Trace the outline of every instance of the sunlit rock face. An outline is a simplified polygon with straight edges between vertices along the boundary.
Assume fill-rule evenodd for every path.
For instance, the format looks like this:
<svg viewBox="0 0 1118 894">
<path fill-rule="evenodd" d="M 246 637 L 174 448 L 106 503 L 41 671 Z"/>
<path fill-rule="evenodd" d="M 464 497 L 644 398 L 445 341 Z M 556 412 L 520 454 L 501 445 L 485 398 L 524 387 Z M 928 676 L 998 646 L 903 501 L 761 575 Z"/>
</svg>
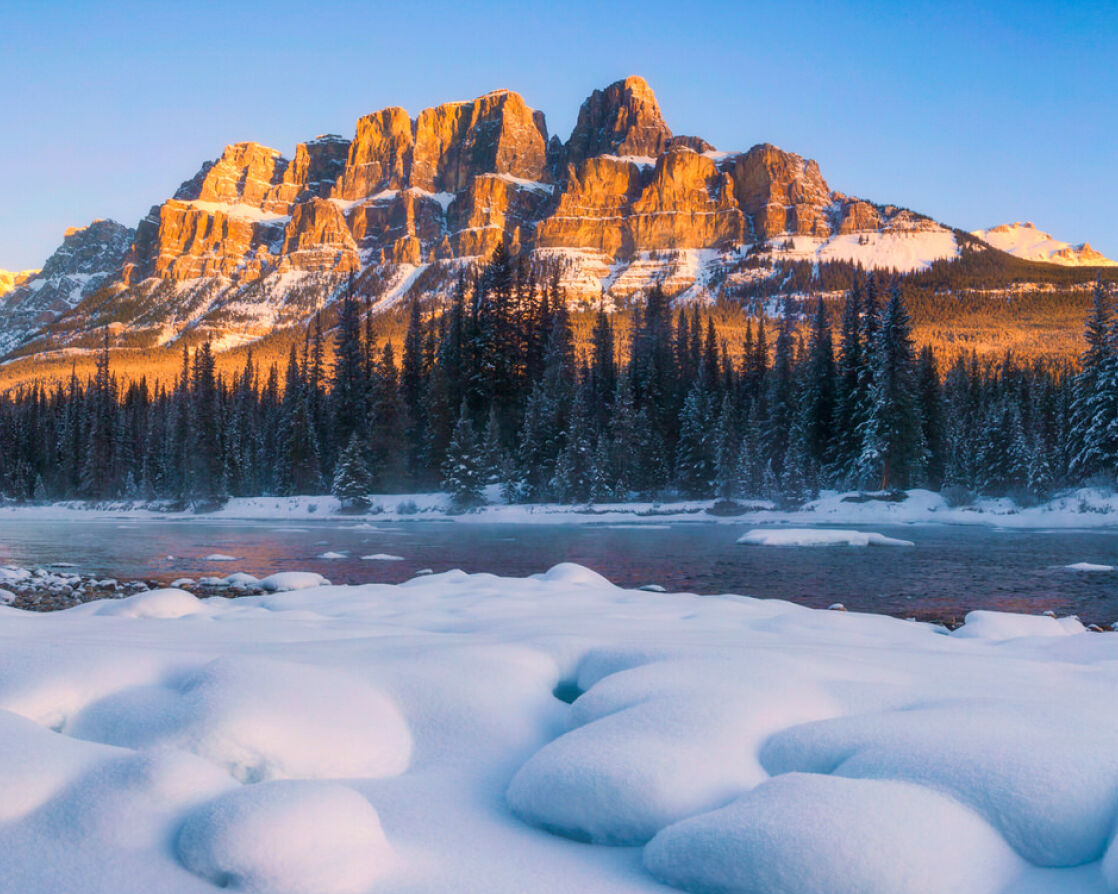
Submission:
<svg viewBox="0 0 1118 894">
<path fill-rule="evenodd" d="M 625 299 L 659 282 L 671 295 L 704 300 L 754 274 L 756 258 L 842 259 L 901 271 L 958 253 L 953 232 L 918 214 L 831 191 L 816 162 L 766 143 L 738 153 L 721 152 L 699 136 L 673 134 L 648 83 L 632 76 L 594 91 L 581 105 L 575 126 L 566 141 L 548 133 L 544 117 L 515 92 L 499 89 L 472 100 L 440 104 L 412 115 L 395 106 L 360 117 L 351 138 L 327 134 L 297 145 L 292 159 L 256 142 L 232 143 L 147 214 L 134 231 L 117 228 L 92 280 L 64 293 L 44 292 L 40 301 L 18 298 L 25 310 L 16 335 L 5 332 L 6 346 L 26 341 L 50 323 L 50 346 L 79 343 L 99 326 L 129 333 L 132 345 L 164 344 L 191 326 L 232 344 L 228 320 L 236 320 L 238 338 L 301 320 L 299 314 L 328 300 L 351 273 L 369 298 L 387 306 L 409 295 L 446 294 L 456 280 L 503 244 L 524 262 L 547 268 L 572 302 Z M 75 309 L 94 289 L 108 288 L 96 301 Z"/>
</svg>

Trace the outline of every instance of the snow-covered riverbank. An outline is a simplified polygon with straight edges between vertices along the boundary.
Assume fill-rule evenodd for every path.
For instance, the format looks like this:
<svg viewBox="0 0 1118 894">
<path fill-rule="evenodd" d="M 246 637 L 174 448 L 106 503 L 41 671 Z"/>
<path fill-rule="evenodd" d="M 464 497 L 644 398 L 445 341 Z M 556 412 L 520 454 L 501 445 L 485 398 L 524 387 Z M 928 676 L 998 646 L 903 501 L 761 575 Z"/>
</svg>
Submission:
<svg viewBox="0 0 1118 894">
<path fill-rule="evenodd" d="M 957 632 L 880 616 L 812 610 L 779 601 L 621 590 L 584 568 L 565 564 L 528 580 L 448 572 L 394 585 L 319 587 L 232 600 L 167 589 L 42 615 L 0 607 L 0 889 L 24 892 L 214 891 L 216 886 L 279 894 L 372 894 L 382 892 L 656 891 L 660 881 L 680 889 L 811 894 L 1099 894 L 1117 891 L 1118 719 L 1107 708 L 1118 691 L 1118 636 L 1086 633 L 1076 620 L 978 612 Z"/>
<path fill-rule="evenodd" d="M 372 495 L 368 512 L 341 514 L 339 501 L 331 496 L 230 498 L 220 509 L 203 513 L 205 518 L 235 520 L 294 520 L 303 521 L 349 519 L 409 520 L 451 520 L 461 523 L 571 524 L 684 522 L 811 525 L 816 524 L 870 525 L 917 524 L 980 525 L 1020 529 L 1075 528 L 1079 529 L 1118 528 L 1118 493 L 1086 488 L 1070 491 L 1046 503 L 1023 508 L 1007 498 L 979 498 L 964 506 L 953 506 L 940 494 L 924 490 L 911 490 L 900 499 L 879 495 L 827 492 L 796 510 L 781 510 L 766 502 L 743 503 L 734 515 L 711 513 L 712 501 L 637 502 L 590 505 L 532 504 L 507 504 L 500 502 L 499 487 L 490 487 L 490 502 L 478 510 L 457 514 L 449 512 L 450 498 L 442 493 Z M 196 517 L 192 510 L 135 501 L 91 503 L 73 501 L 49 504 L 0 504 L 0 518 L 173 518 Z"/>
</svg>

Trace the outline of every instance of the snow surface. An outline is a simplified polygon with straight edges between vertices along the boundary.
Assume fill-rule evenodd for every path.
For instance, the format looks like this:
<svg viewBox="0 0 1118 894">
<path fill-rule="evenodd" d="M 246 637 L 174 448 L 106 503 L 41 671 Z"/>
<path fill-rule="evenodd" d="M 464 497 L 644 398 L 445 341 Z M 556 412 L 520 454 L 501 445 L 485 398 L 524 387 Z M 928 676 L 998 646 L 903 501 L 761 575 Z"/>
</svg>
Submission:
<svg viewBox="0 0 1118 894">
<path fill-rule="evenodd" d="M 830 237 L 796 236 L 776 236 L 770 242 L 773 257 L 786 260 L 843 261 L 862 265 L 868 269 L 895 270 L 899 272 L 910 272 L 927 269 L 937 260 L 958 257 L 959 250 L 954 233 L 947 228 L 936 225 L 924 230 L 889 230 L 836 235 Z"/>
<path fill-rule="evenodd" d="M 1036 228 L 1032 222 L 1016 222 L 987 229 L 972 231 L 971 235 L 975 236 L 998 249 L 1027 260 L 1047 262 L 1070 266 L 1115 266 L 1118 262 L 1090 253 L 1084 253 L 1084 244 L 1072 245 Z"/>
<path fill-rule="evenodd" d="M 912 541 L 887 537 L 878 533 L 836 529 L 816 529 L 783 528 L 751 530 L 738 538 L 738 543 L 754 545 L 773 546 L 815 547 L 822 546 L 848 546 L 855 547 L 878 546 L 915 546 Z"/>
<path fill-rule="evenodd" d="M 233 600 L 166 590 L 44 614 L 0 608 L 0 888 L 28 894 L 148 891 L 199 894 L 219 888 L 281 894 L 653 892 L 666 889 L 774 894 L 1115 894 L 1118 890 L 1118 714 L 1108 709 L 1118 685 L 1118 636 L 1085 632 L 1075 620 L 976 611 L 959 631 L 868 614 L 813 610 L 782 601 L 621 590 L 591 570 L 568 564 L 522 580 L 456 571 L 417 577 L 401 585 L 313 586 Z"/>
<path fill-rule="evenodd" d="M 1006 498 L 979 498 L 967 506 L 952 506 L 939 493 L 918 489 L 908 491 L 903 500 L 865 498 L 861 495 L 829 491 L 797 510 L 778 510 L 768 501 L 751 502 L 739 516 L 717 516 L 707 513 L 712 501 L 639 502 L 580 505 L 499 503 L 499 488 L 490 488 L 490 504 L 474 512 L 450 516 L 448 494 L 433 493 L 369 495 L 372 504 L 365 516 L 346 513 L 346 522 L 366 520 L 414 522 L 429 519 L 465 524 L 494 523 L 537 524 L 615 524 L 655 526 L 681 522 L 751 526 L 776 524 L 809 527 L 821 525 L 849 527 L 908 524 L 978 525 L 1012 529 L 1118 529 L 1118 493 L 1096 488 L 1082 488 L 1068 491 L 1043 504 L 1025 508 Z M 216 520 L 338 521 L 341 505 L 333 496 L 234 498 L 206 517 Z M 0 519 L 105 519 L 197 518 L 191 511 L 165 511 L 165 507 L 134 502 L 88 504 L 76 501 L 37 505 L 0 505 Z M 4 581 L 5 570 L 0 566 L 0 586 Z"/>
</svg>

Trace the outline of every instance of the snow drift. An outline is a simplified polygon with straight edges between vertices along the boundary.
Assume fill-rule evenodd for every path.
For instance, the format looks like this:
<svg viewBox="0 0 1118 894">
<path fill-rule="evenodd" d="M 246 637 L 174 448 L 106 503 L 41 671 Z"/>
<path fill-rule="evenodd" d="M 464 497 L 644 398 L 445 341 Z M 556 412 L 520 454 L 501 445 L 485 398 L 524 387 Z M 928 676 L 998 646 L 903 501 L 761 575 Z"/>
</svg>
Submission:
<svg viewBox="0 0 1118 894">
<path fill-rule="evenodd" d="M 574 564 L 520 580 L 459 572 L 423 575 L 400 585 L 331 586 L 293 572 L 263 596 L 200 599 L 172 589 L 43 615 L 0 606 L 0 849 L 4 890 L 77 894 L 146 890 L 203 894 L 219 887 L 275 894 L 376 894 L 380 892 L 656 892 L 666 884 L 686 891 L 794 894 L 1101 894 L 1118 892 L 1118 716 L 1108 709 L 1118 688 L 1118 636 L 1089 633 L 1075 620 L 975 611 L 957 632 L 875 615 L 812 610 L 781 601 L 625 590 Z"/>
</svg>

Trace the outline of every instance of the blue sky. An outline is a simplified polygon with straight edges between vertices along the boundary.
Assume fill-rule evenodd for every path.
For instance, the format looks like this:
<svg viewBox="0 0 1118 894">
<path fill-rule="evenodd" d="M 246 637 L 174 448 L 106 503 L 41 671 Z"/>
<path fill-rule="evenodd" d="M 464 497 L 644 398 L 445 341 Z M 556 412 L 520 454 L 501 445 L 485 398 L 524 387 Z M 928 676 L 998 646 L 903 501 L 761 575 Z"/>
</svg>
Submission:
<svg viewBox="0 0 1118 894">
<path fill-rule="evenodd" d="M 744 149 L 764 140 L 817 159 L 831 187 L 877 201 L 905 205 L 967 230 L 1025 218 L 1069 242 L 1085 241 L 1118 258 L 1118 4 L 1110 2 L 956 4 L 948 2 L 819 3 L 493 2 L 114 3 L 5 1 L 0 7 L 0 268 L 38 267 L 68 226 L 107 216 L 132 225 L 228 143 L 252 138 L 291 154 L 297 142 L 326 131 L 352 135 L 356 117 L 389 105 L 402 105 L 413 114 L 430 105 L 509 86 L 547 114 L 549 130 L 566 139 L 583 98 L 593 89 L 634 72 L 648 79 L 674 132 L 700 135 L 722 149 Z"/>
</svg>

